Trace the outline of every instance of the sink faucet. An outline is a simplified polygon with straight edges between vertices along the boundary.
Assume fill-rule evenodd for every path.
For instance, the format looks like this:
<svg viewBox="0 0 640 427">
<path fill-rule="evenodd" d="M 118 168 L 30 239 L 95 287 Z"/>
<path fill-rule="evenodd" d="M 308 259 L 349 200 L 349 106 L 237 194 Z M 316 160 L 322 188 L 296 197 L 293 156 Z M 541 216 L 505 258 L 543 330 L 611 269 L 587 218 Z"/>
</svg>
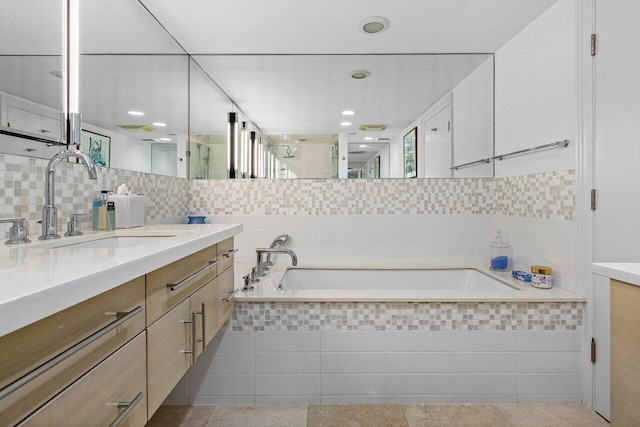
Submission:
<svg viewBox="0 0 640 427">
<path fill-rule="evenodd" d="M 292 265 L 295 266 L 297 265 L 297 257 L 295 253 L 291 250 L 287 249 L 267 248 L 256 248 L 257 260 L 257 270 L 256 272 L 258 275 L 262 275 L 264 268 L 264 264 L 262 260 L 263 254 L 286 254 L 292 257 Z"/>
<path fill-rule="evenodd" d="M 55 205 L 55 174 L 56 168 L 61 161 L 70 157 L 75 157 L 81 161 L 86 167 L 90 179 L 97 179 L 97 173 L 96 168 L 92 160 L 85 154 L 76 149 L 68 150 L 57 153 L 49 162 L 46 169 L 45 178 L 45 187 L 44 204 L 42 214 L 42 234 L 38 239 L 43 240 L 56 239 L 61 237 L 57 232 L 57 213 Z"/>
</svg>

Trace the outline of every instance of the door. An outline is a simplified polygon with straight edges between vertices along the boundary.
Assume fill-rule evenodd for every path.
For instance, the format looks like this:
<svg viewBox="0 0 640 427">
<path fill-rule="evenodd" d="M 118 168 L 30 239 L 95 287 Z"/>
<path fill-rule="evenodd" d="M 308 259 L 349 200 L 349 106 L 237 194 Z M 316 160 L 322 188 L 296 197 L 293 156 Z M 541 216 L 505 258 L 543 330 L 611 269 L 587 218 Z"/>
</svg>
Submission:
<svg viewBox="0 0 640 427">
<path fill-rule="evenodd" d="M 636 54 L 640 49 L 640 3 L 636 0 L 596 0 L 597 54 L 595 58 L 596 78 L 595 99 L 596 107 L 595 130 L 596 145 L 595 154 L 595 186 L 597 190 L 597 208 L 594 213 L 595 227 L 594 258 L 598 262 L 640 262 L 640 226 L 637 221 L 640 210 L 640 95 L 640 56 Z M 610 382 L 609 359 L 609 297 L 608 280 L 594 275 L 596 291 L 596 336 L 599 358 L 595 367 L 594 409 L 608 419 L 610 415 L 609 387 Z"/>
<path fill-rule="evenodd" d="M 419 176 L 425 178 L 443 178 L 454 177 L 451 168 L 452 164 L 452 149 L 451 128 L 452 104 L 449 97 L 447 102 L 439 106 L 434 114 L 429 117 L 423 122 L 424 148 L 418 151 L 421 155 L 423 166 L 422 170 L 425 172 Z"/>
</svg>

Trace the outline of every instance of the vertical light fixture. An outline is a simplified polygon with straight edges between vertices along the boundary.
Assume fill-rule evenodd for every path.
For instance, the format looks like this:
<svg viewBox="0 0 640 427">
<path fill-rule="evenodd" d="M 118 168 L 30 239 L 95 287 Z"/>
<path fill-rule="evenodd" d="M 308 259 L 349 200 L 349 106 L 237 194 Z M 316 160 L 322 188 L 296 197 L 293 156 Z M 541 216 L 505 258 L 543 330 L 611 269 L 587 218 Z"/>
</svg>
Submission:
<svg viewBox="0 0 640 427">
<path fill-rule="evenodd" d="M 63 56 L 65 60 L 63 63 L 63 105 L 64 111 L 61 117 L 62 124 L 61 137 L 65 140 L 68 145 L 78 145 L 81 141 L 81 116 L 79 112 L 79 28 L 80 24 L 79 11 L 79 0 L 66 0 L 63 4 Z"/>
<path fill-rule="evenodd" d="M 237 113 L 233 112 L 228 112 L 227 155 L 227 174 L 228 178 L 235 179 L 238 166 L 238 132 Z"/>
<path fill-rule="evenodd" d="M 247 139 L 247 122 L 242 120 L 241 125 L 241 132 L 240 139 L 241 143 L 240 154 L 240 178 L 247 178 L 247 156 L 248 152 L 247 147 L 248 144 Z"/>
<path fill-rule="evenodd" d="M 258 153 L 257 134 L 255 131 L 251 131 L 250 134 L 250 178 L 254 179 L 257 177 L 257 173 L 258 165 L 257 167 L 258 157 Z"/>
</svg>

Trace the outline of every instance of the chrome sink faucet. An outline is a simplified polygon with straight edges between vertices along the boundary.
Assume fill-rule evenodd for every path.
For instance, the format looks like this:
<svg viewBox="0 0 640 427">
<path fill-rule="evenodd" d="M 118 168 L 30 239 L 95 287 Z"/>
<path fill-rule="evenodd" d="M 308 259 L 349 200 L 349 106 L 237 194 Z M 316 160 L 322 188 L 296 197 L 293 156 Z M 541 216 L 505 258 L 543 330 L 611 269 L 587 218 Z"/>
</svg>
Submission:
<svg viewBox="0 0 640 427">
<path fill-rule="evenodd" d="M 292 265 L 295 266 L 297 265 L 297 257 L 295 253 L 291 250 L 287 249 L 267 248 L 256 248 L 257 260 L 257 269 L 256 273 L 259 277 L 264 271 L 265 264 L 262 260 L 264 254 L 285 254 L 291 256 L 292 260 Z"/>
<path fill-rule="evenodd" d="M 57 213 L 55 203 L 55 174 L 56 168 L 61 161 L 70 157 L 75 157 L 81 161 L 87 170 L 90 179 L 97 179 L 97 173 L 96 168 L 92 160 L 86 154 L 74 149 L 58 152 L 48 163 L 45 174 L 45 187 L 44 204 L 42 212 L 42 234 L 38 239 L 43 240 L 56 239 L 61 237 L 57 232 Z"/>
</svg>

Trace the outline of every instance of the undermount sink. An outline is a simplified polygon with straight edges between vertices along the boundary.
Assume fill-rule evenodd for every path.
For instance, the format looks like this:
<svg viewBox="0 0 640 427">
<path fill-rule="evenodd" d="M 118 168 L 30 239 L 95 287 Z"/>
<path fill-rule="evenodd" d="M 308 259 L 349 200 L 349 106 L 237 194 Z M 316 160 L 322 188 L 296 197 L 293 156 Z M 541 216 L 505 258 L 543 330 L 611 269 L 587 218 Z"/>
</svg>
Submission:
<svg viewBox="0 0 640 427">
<path fill-rule="evenodd" d="M 170 235 L 164 236 L 119 236 L 109 237 L 61 246 L 63 248 L 121 248 L 138 246 L 149 243 L 156 242 L 163 239 L 174 237 Z"/>
</svg>

